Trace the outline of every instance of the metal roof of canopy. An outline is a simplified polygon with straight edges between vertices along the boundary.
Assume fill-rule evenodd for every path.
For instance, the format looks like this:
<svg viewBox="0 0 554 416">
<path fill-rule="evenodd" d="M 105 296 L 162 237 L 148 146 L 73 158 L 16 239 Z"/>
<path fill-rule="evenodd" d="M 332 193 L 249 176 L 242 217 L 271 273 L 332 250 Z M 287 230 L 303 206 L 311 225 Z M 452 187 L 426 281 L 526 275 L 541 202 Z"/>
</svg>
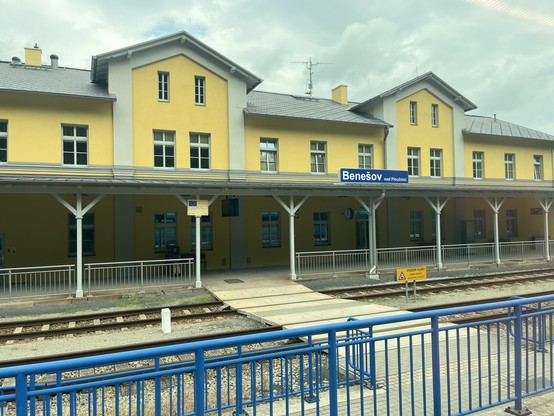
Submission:
<svg viewBox="0 0 554 416">
<path fill-rule="evenodd" d="M 540 186 L 527 186 L 471 185 L 466 184 L 454 185 L 413 183 L 405 184 L 376 184 L 342 183 L 329 178 L 329 182 L 320 182 L 308 181 L 298 182 L 234 181 L 163 179 L 111 178 L 84 176 L 37 175 L 15 176 L 1 175 L 0 180 L 0 194 L 21 193 L 77 193 L 104 194 L 169 195 L 181 194 L 194 195 L 253 195 L 342 196 L 377 196 L 384 192 L 387 197 L 481 197 L 550 198 L 554 197 L 554 189 L 549 181 Z"/>
</svg>

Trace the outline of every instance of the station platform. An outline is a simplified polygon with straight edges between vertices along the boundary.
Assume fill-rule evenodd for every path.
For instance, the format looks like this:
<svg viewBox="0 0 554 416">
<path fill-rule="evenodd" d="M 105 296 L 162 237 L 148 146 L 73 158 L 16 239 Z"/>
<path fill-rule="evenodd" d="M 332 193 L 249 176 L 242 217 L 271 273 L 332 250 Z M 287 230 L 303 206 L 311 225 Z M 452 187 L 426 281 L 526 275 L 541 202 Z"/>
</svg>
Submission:
<svg viewBox="0 0 554 416">
<path fill-rule="evenodd" d="M 203 286 L 215 297 L 228 306 L 251 319 L 270 325 L 281 326 L 285 329 L 289 329 L 343 322 L 352 317 L 364 319 L 411 313 L 403 309 L 394 307 L 335 298 L 312 290 L 302 284 L 292 280 L 286 274 L 280 275 L 273 270 L 266 273 L 271 273 L 271 280 L 265 273 L 243 273 L 237 272 L 236 277 L 227 273 L 219 278 L 215 275 L 203 280 Z M 421 329 L 429 327 L 429 320 L 411 320 L 388 325 L 382 325 L 376 330 L 375 335 L 382 335 L 393 332 L 404 332 L 411 329 Z M 324 335 L 312 339 L 320 340 Z"/>
</svg>

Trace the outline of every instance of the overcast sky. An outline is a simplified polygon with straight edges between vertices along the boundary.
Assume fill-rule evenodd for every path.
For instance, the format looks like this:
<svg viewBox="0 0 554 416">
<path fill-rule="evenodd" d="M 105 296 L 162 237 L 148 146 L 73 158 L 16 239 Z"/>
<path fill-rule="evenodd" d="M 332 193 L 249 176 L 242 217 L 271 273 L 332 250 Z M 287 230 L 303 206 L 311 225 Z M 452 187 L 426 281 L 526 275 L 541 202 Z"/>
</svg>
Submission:
<svg viewBox="0 0 554 416">
<path fill-rule="evenodd" d="M 306 91 L 308 72 L 304 63 L 311 59 L 315 64 L 313 91 L 315 97 L 330 98 L 330 90 L 340 84 L 348 85 L 350 101 L 363 101 L 430 70 L 479 107 L 470 114 L 492 116 L 554 135 L 554 0 L 236 0 L 0 0 L 2 20 L 0 42 L 0 60 L 9 61 L 13 55 L 24 58 L 24 48 L 38 44 L 43 51 L 43 61 L 47 64 L 49 55 L 55 53 L 60 57 L 60 66 L 90 69 L 91 56 L 183 30 L 187 31 L 211 47 L 264 80 L 257 90 L 303 95 Z"/>
</svg>

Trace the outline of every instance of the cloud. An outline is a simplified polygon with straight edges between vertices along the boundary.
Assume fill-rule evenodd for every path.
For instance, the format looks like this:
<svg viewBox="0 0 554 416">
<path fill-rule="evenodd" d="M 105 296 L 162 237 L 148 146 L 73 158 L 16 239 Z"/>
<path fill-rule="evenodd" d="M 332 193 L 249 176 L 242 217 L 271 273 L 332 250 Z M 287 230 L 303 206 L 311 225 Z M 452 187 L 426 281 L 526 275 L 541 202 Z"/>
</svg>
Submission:
<svg viewBox="0 0 554 416">
<path fill-rule="evenodd" d="M 38 43 L 46 57 L 53 52 L 60 56 L 60 65 L 89 68 L 91 56 L 182 30 L 186 30 L 222 54 L 265 80 L 257 89 L 304 95 L 308 75 L 305 65 L 292 62 L 323 62 L 314 71 L 314 95 L 329 98 L 331 88 L 343 83 L 348 84 L 350 98 L 360 102 L 427 71 L 432 71 L 479 106 L 478 114 L 489 115 L 495 112 L 503 119 L 554 134 L 548 92 L 552 90 L 552 49 L 554 2 L 547 0 L 526 1 L 522 0 L 394 0 L 382 1 L 284 0 L 271 2 L 255 0 L 159 0 L 155 3 L 144 0 L 45 0 L 39 3 L 29 0 L 0 0 L 3 16 L 3 35 L 0 39 L 1 60 L 9 60 L 13 56 L 23 56 L 23 48 Z"/>
</svg>

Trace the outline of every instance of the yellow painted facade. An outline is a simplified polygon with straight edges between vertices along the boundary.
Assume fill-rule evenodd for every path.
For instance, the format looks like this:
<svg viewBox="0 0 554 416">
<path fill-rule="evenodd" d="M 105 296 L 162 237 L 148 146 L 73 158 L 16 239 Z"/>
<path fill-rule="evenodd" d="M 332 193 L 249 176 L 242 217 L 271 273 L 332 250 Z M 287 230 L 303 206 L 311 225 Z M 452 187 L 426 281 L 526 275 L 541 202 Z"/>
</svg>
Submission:
<svg viewBox="0 0 554 416">
<path fill-rule="evenodd" d="M 176 168 L 190 168 L 189 133 L 202 133 L 210 135 L 210 145 L 220 151 L 211 153 L 210 169 L 229 169 L 228 150 L 228 101 L 226 81 L 204 67 L 183 55 L 179 55 L 133 69 L 132 79 L 133 91 L 133 143 L 135 166 L 151 167 L 153 163 L 153 131 L 158 130 L 175 132 L 176 148 Z M 206 87 L 206 105 L 196 105 L 194 101 L 195 76 L 205 77 Z M 165 101 L 158 100 L 158 72 L 169 73 L 169 100 Z"/>
<path fill-rule="evenodd" d="M 381 197 L 385 198 L 375 211 L 377 248 L 434 245 L 436 236 L 434 207 L 441 205 L 442 243 L 491 242 L 494 238 L 494 216 L 490 203 L 500 203 L 498 219 L 500 241 L 534 240 L 544 235 L 544 215 L 540 202 L 553 197 L 553 136 L 518 126 L 517 133 L 494 134 L 495 123 L 514 127 L 507 122 L 467 115 L 476 106 L 430 72 L 395 89 L 361 103 L 348 102 L 347 87 L 342 85 L 329 92 L 329 98 L 310 98 L 256 91 L 260 79 L 187 34 L 179 34 L 156 41 L 95 56 L 90 72 L 49 67 L 29 70 L 12 63 L 0 62 L 0 238 L 4 267 L 74 263 L 75 257 L 69 254 L 69 222 L 73 213 L 54 197 L 60 194 L 73 209 L 82 195 L 84 208 L 99 195 L 103 198 L 86 213 L 94 217 L 94 251 L 85 255 L 85 263 L 165 258 L 169 246 L 176 243 L 185 254 L 194 251 L 195 219 L 187 215 L 187 199 L 211 200 L 209 219 L 201 223 L 210 243 L 203 247 L 209 270 L 286 265 L 290 264 L 290 205 L 304 204 L 293 212 L 295 252 L 363 249 L 370 246 L 367 204 Z M 419 149 L 418 174 L 410 177 L 408 183 L 385 185 L 381 183 L 341 184 L 337 172 L 342 168 L 362 168 L 360 144 L 371 150 L 371 170 L 407 171 L 409 147 Z M 63 164 L 62 125 L 87 127 L 87 165 Z M 191 168 L 191 136 L 195 133 L 208 135 L 209 169 Z M 175 156 L 169 166 L 155 167 L 154 131 L 172 132 L 175 140 L 163 150 Z M 260 139 L 275 139 L 276 170 L 262 171 Z M 324 170 L 312 173 L 312 142 L 324 143 L 324 151 L 319 155 Z M 159 242 L 157 216 L 170 214 L 173 222 L 161 226 L 174 240 Z M 473 178 L 473 152 L 483 152 L 483 178 Z M 75 79 L 75 90 L 64 91 L 56 76 L 65 74 Z M 239 209 L 232 217 L 223 212 L 223 199 L 236 199 Z M 25 90 L 10 89 L 1 83 L 20 74 Z M 440 175 L 431 175 L 431 153 L 440 150 Z M 168 74 L 167 98 L 160 99 L 159 73 Z M 514 156 L 514 178 L 506 178 L 506 153 Z M 196 102 L 195 78 L 203 78 L 202 103 Z M 36 91 L 25 83 L 30 80 L 43 83 Z M 540 179 L 534 176 L 540 159 Z"/>
<path fill-rule="evenodd" d="M 88 130 L 88 139 L 90 148 L 88 165 L 103 166 L 113 166 L 113 146 L 112 103 L 104 101 L 75 98 L 55 97 L 31 94 L 3 93 L 0 96 L 0 119 L 8 120 L 10 137 L 20 137 L 26 140 L 14 140 L 9 142 L 9 154 L 10 162 L 19 163 L 39 163 L 52 164 L 58 167 L 62 166 L 62 125 L 68 125 L 86 126 Z"/>
<path fill-rule="evenodd" d="M 421 156 L 421 176 L 430 176 L 430 149 L 442 149 L 443 167 L 444 171 L 441 177 L 454 177 L 453 162 L 453 127 L 452 108 L 427 90 L 422 90 L 397 102 L 397 123 L 395 127 L 398 132 L 399 169 L 407 170 L 407 156 L 409 147 L 419 148 Z M 416 124 L 410 124 L 410 103 L 416 103 Z M 438 116 L 437 123 L 433 127 L 431 111 L 433 105 L 438 106 Z"/>
<path fill-rule="evenodd" d="M 358 144 L 372 145 L 373 151 L 374 169 L 383 169 L 384 135 L 382 127 L 371 127 L 338 123 L 332 124 L 323 121 L 289 120 L 285 123 L 281 119 L 256 116 L 250 116 L 245 119 L 245 135 L 246 143 L 245 150 L 247 171 L 260 171 L 260 138 L 278 139 L 278 172 L 311 174 L 310 145 L 312 141 L 322 142 L 326 144 L 327 154 L 334 156 L 327 159 L 326 172 L 334 174 L 342 167 L 358 167 Z M 336 177 L 320 177 L 315 173 L 312 181 L 336 181 Z M 272 180 L 271 175 L 267 175 L 267 180 Z"/>
</svg>

